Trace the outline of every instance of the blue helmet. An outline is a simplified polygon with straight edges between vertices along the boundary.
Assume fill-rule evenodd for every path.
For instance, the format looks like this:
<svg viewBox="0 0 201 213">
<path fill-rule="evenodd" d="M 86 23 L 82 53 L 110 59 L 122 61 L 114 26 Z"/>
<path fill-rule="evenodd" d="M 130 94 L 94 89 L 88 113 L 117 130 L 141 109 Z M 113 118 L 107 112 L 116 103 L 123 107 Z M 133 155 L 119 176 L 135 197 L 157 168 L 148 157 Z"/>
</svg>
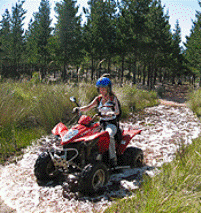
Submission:
<svg viewBox="0 0 201 213">
<path fill-rule="evenodd" d="M 101 77 L 103 78 L 99 78 L 96 83 L 96 87 L 99 87 L 97 88 L 102 87 L 107 87 L 107 85 L 110 89 L 112 84 L 110 80 L 110 79 L 106 77 Z"/>
</svg>

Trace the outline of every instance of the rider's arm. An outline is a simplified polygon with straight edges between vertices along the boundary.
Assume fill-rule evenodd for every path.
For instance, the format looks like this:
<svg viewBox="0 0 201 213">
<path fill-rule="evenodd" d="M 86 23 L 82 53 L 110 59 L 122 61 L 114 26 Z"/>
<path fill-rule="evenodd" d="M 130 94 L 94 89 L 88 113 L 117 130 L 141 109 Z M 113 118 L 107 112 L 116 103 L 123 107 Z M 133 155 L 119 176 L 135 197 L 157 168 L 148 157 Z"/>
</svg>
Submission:
<svg viewBox="0 0 201 213">
<path fill-rule="evenodd" d="M 88 111 L 93 108 L 97 106 L 98 102 L 97 100 L 98 98 L 97 96 L 90 104 L 85 106 L 79 107 L 79 110 L 84 112 L 87 111 Z"/>
</svg>

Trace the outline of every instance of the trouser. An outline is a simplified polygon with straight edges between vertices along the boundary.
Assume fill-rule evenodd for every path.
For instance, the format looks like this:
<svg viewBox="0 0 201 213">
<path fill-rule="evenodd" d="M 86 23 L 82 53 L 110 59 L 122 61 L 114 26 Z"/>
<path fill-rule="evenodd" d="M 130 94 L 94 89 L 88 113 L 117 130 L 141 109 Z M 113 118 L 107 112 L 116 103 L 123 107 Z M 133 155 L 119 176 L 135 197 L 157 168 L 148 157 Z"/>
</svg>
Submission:
<svg viewBox="0 0 201 213">
<path fill-rule="evenodd" d="M 110 137 L 109 152 L 109 157 L 110 159 L 114 159 L 116 161 L 117 159 L 116 154 L 115 139 L 114 137 L 117 132 L 117 126 L 113 124 L 109 123 L 106 122 L 105 125 L 105 129 L 104 127 L 105 131 L 107 131 L 108 132 Z"/>
</svg>

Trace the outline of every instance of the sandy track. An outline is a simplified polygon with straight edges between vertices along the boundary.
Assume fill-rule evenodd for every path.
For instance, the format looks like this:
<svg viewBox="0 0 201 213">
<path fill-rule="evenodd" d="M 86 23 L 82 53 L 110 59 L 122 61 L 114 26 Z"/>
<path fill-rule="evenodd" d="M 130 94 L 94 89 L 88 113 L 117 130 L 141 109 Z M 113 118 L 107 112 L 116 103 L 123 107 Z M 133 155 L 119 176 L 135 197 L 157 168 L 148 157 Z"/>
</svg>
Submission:
<svg viewBox="0 0 201 213">
<path fill-rule="evenodd" d="M 124 197 L 133 195 L 131 194 L 130 189 L 138 188 L 140 183 L 142 174 L 145 173 L 151 176 L 158 172 L 157 167 L 160 167 L 163 163 L 171 161 L 181 144 L 190 144 L 193 138 L 197 138 L 200 133 L 201 127 L 199 120 L 194 115 L 191 110 L 184 106 L 159 105 L 159 106 L 148 108 L 141 113 L 131 116 L 130 121 L 125 123 L 121 123 L 122 128 L 126 129 L 131 128 L 139 128 L 143 130 L 141 134 L 136 136 L 132 141 L 131 145 L 141 148 L 144 152 L 146 166 L 140 169 L 133 169 L 121 171 L 121 173 L 113 174 L 107 187 L 104 193 L 91 198 L 80 195 L 78 196 L 72 195 L 71 199 L 68 199 L 63 196 L 65 191 L 61 184 L 53 185 L 55 184 L 50 182 L 47 186 L 39 186 L 36 182 L 33 172 L 33 166 L 36 159 L 41 148 L 41 141 L 46 142 L 51 140 L 47 137 L 37 143 L 26 149 L 22 159 L 15 164 L 11 164 L 0 168 L 0 195 L 5 204 L 14 209 L 20 213 L 41 212 L 102 212 L 107 206 L 111 204 L 111 199 L 115 197 Z"/>
</svg>

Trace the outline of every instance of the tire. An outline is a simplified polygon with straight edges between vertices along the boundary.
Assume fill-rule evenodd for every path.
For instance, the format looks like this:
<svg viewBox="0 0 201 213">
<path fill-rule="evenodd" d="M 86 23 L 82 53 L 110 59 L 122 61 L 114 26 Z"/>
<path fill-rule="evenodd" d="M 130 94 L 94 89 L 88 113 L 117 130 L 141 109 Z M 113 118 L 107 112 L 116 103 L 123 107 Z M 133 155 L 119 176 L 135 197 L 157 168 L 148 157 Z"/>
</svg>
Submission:
<svg viewBox="0 0 201 213">
<path fill-rule="evenodd" d="M 99 191 L 102 188 L 107 184 L 109 177 L 107 166 L 103 163 L 96 163 L 94 164 L 89 164 L 86 166 L 84 168 L 81 173 L 81 174 L 79 182 L 79 189 L 82 193 L 87 194 L 92 194 Z"/>
<path fill-rule="evenodd" d="M 125 151 L 123 155 L 123 158 L 124 164 L 128 165 L 132 168 L 141 167 L 143 166 L 143 151 L 141 149 L 133 147 L 128 147 Z"/>
<path fill-rule="evenodd" d="M 38 181 L 47 181 L 55 179 L 59 174 L 59 172 L 55 167 L 52 160 L 51 159 L 50 154 L 46 152 L 40 154 L 34 166 L 34 173 Z"/>
</svg>

